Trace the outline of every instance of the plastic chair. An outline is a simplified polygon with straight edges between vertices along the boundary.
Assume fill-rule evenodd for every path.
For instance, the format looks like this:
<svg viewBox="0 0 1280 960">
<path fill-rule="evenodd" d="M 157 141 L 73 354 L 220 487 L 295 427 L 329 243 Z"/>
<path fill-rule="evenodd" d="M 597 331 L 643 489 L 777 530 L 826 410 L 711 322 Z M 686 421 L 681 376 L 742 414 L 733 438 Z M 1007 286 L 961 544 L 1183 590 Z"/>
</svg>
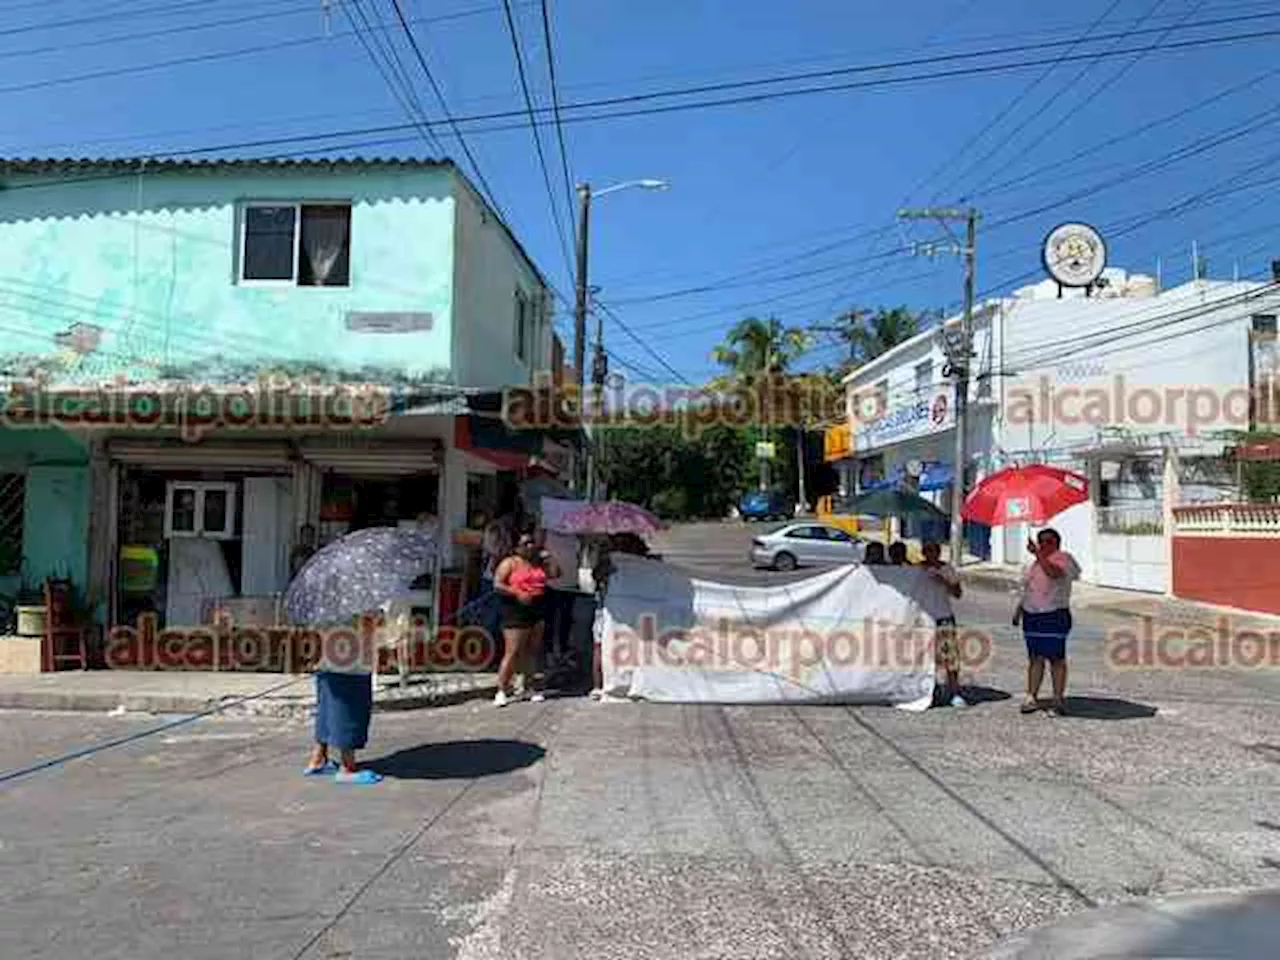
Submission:
<svg viewBox="0 0 1280 960">
<path fill-rule="evenodd" d="M 72 601 L 72 582 L 66 579 L 48 578 L 44 585 L 46 616 L 44 641 L 42 645 L 42 669 L 47 672 L 57 671 L 62 663 L 77 664 L 79 669 L 88 670 L 88 628 L 80 622 Z"/>
</svg>

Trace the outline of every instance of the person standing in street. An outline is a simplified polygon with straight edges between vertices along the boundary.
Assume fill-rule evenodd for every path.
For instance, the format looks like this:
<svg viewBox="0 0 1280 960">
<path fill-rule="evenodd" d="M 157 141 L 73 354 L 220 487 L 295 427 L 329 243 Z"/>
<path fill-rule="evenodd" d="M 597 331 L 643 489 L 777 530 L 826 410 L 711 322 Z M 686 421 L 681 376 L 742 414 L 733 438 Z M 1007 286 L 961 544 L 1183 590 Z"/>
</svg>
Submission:
<svg viewBox="0 0 1280 960">
<path fill-rule="evenodd" d="M 534 703 L 545 699 L 540 691 L 534 689 L 534 679 L 544 634 L 547 582 L 561 575 L 558 565 L 531 530 L 521 534 L 513 554 L 502 561 L 495 572 L 494 586 L 501 599 L 501 623 L 504 641 L 504 654 L 498 673 L 498 689 L 494 704 L 505 707 L 513 698 L 512 679 L 518 668 L 524 673 L 525 687 Z"/>
<path fill-rule="evenodd" d="M 1033 558 L 1023 573 L 1020 603 L 1014 615 L 1015 626 L 1021 623 L 1028 655 L 1026 693 L 1020 712 L 1028 714 L 1038 710 L 1038 697 L 1047 662 L 1051 671 L 1053 700 L 1047 711 L 1049 716 L 1059 716 L 1064 712 L 1067 675 L 1066 641 L 1072 627 L 1070 607 L 1071 586 L 1081 573 L 1077 560 L 1061 548 L 1061 537 L 1055 529 L 1042 529 L 1034 541 L 1028 541 L 1027 548 Z"/>
<path fill-rule="evenodd" d="M 371 785 L 381 781 L 381 775 L 370 769 L 357 767 L 355 753 L 367 745 L 373 703 L 373 673 L 376 663 L 344 664 L 340 672 L 324 669 L 329 659 L 322 651 L 322 661 L 315 675 L 316 691 L 316 709 L 314 723 L 314 747 L 304 772 L 307 777 L 330 776 L 336 784 Z M 371 622 L 367 617 L 361 627 L 362 631 L 370 629 Z M 334 762 L 330 750 L 339 751 L 339 760 Z"/>
<path fill-rule="evenodd" d="M 937 633 L 937 661 L 944 667 L 947 677 L 946 698 L 952 707 L 967 707 L 968 703 L 960 694 L 960 653 L 954 612 L 951 601 L 961 597 L 962 589 L 959 576 L 953 566 L 940 560 L 941 548 L 937 542 L 926 542 L 922 547 L 923 557 L 921 566 L 938 584 L 941 589 L 927 592 L 925 604 L 926 611 L 935 621 Z"/>
<path fill-rule="evenodd" d="M 495 591 L 495 576 L 499 565 L 514 552 L 519 520 L 518 500 L 512 496 L 505 496 L 496 517 L 484 529 L 482 547 L 483 567 L 481 577 L 481 595 L 486 598 L 483 613 L 483 626 L 486 632 L 487 642 L 493 644 L 492 650 L 501 650 L 502 615 L 500 595 Z"/>
</svg>

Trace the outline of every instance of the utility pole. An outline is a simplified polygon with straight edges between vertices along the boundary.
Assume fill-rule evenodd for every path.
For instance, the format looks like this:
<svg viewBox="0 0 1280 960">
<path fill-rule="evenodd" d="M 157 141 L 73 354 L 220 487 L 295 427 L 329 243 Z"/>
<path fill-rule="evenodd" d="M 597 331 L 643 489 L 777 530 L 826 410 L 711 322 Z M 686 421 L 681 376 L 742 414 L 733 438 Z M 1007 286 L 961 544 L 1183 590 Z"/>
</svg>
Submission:
<svg viewBox="0 0 1280 960">
<path fill-rule="evenodd" d="M 581 424 L 585 430 L 586 425 L 585 410 L 585 341 L 588 289 L 588 237 L 591 191 L 589 184 L 578 184 L 577 190 L 579 201 L 579 219 L 577 235 L 575 320 L 574 327 L 574 364 Z M 577 472 L 580 489 L 586 485 L 590 470 L 590 457 L 585 440 Z"/>
<path fill-rule="evenodd" d="M 766 345 L 764 372 L 764 388 L 765 392 L 761 399 L 760 409 L 762 416 L 762 431 L 763 443 L 767 444 L 769 440 L 769 420 L 771 391 L 772 342 Z M 760 458 L 760 476 L 759 487 L 761 492 L 767 492 L 770 485 L 770 465 L 769 458 L 762 452 Z"/>
<path fill-rule="evenodd" d="M 950 552 L 951 562 L 958 567 L 962 562 L 964 554 L 963 520 L 960 512 L 966 497 L 966 481 L 969 375 L 970 360 L 973 354 L 973 312 L 975 295 L 977 210 L 971 207 L 966 209 L 948 208 L 932 208 L 899 211 L 898 218 L 909 220 L 935 220 L 941 224 L 953 241 L 949 251 L 963 257 L 965 267 L 964 288 L 964 307 L 958 337 L 945 340 L 950 375 L 955 379 L 955 448 L 953 470 Z M 966 223 L 966 235 L 963 243 L 957 241 L 949 224 L 959 221 Z M 938 244 L 917 245 L 916 252 L 932 255 L 937 252 Z"/>
<path fill-rule="evenodd" d="M 608 361 L 603 345 L 603 326 L 601 314 L 597 311 L 596 316 L 595 345 L 592 363 L 592 382 L 593 386 L 591 408 L 597 412 L 593 418 L 593 428 L 592 449 L 588 462 L 590 466 L 588 481 L 588 496 L 593 500 L 598 500 L 601 483 L 600 472 L 604 446 L 606 421 L 604 414 L 604 387 L 608 372 Z"/>
</svg>

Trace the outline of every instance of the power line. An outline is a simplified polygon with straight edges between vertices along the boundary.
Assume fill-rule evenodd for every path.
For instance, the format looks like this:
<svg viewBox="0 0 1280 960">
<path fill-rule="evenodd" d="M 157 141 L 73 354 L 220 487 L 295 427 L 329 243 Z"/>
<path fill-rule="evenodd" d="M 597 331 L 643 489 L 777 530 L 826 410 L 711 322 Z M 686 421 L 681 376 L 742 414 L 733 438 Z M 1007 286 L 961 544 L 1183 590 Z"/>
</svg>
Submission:
<svg viewBox="0 0 1280 960">
<path fill-rule="evenodd" d="M 402 9 L 400 0 L 392 0 L 396 15 L 419 65 L 430 84 L 443 114 L 469 163 L 487 202 L 503 221 L 507 219 L 466 140 L 459 128 L 456 120 L 450 112 L 444 95 L 434 75 L 430 69 Z"/>
<path fill-rule="evenodd" d="M 566 196 L 567 210 L 573 210 L 574 192 L 568 162 L 568 153 L 565 142 L 557 80 L 556 62 L 547 0 L 541 0 L 540 5 L 545 49 L 549 75 L 549 80 L 553 109 L 553 115 L 561 162 L 561 169 Z M 575 243 L 577 229 L 575 224 L 573 228 Z"/>
<path fill-rule="evenodd" d="M 386 67 L 374 49 L 378 42 L 360 0 L 352 0 L 352 6 L 364 24 L 373 40 L 368 40 L 360 29 L 346 3 L 341 4 L 343 12 L 369 58 L 401 107 L 420 133 L 425 144 L 439 155 L 445 154 L 443 148 L 429 127 L 421 125 L 426 119 L 425 112 L 410 83 L 397 56 L 393 65 L 389 57 Z M 378 48 L 386 57 L 385 48 Z M 400 71 L 395 70 L 398 64 Z"/>
<path fill-rule="evenodd" d="M 1049 78 L 1067 59 L 1076 46 L 1086 41 L 1096 28 L 1102 24 L 1120 4 L 1121 0 L 1114 0 L 1106 10 L 1091 23 L 1085 33 L 1064 49 L 1063 54 L 1052 62 L 1028 84 L 976 134 L 967 141 L 954 159 L 965 153 L 1019 106 L 1038 86 Z M 936 202 L 939 196 L 952 184 L 962 181 L 969 172 L 979 167 L 1002 149 L 1008 141 L 999 141 L 993 148 L 952 176 L 933 195 L 930 202 Z M 1131 34 L 1119 34 L 1121 40 Z"/>
<path fill-rule="evenodd" d="M 631 305 L 656 302 L 743 287 L 760 286 L 813 276 L 835 270 L 841 270 L 853 265 L 876 262 L 893 258 L 899 255 L 902 251 L 895 250 L 884 253 L 863 256 L 847 261 L 843 261 L 772 277 L 762 278 L 755 276 L 748 280 L 743 280 L 736 276 L 703 285 L 644 296 L 625 298 L 614 298 L 613 303 L 617 305 Z"/>
<path fill-rule="evenodd" d="M 172 3 L 159 6 L 97 14 L 56 21 L 47 22 L 0 29 L 0 36 L 10 36 L 34 32 L 100 23 L 115 20 L 131 19 L 159 14 L 164 14 L 199 8 L 207 9 L 208 3 L 204 0 L 185 0 L 180 3 Z"/>
<path fill-rule="evenodd" d="M 520 87 L 529 121 L 530 131 L 533 137 L 537 158 L 541 171 L 557 235 L 560 241 L 568 274 L 571 278 L 574 273 L 572 257 L 563 222 L 551 183 L 551 179 L 534 112 L 534 105 L 529 89 L 519 37 L 511 7 L 510 0 L 503 0 L 506 22 L 516 63 Z"/>
<path fill-rule="evenodd" d="M 666 359 L 645 340 L 639 336 L 606 304 L 597 298 L 592 301 L 596 308 L 600 309 L 619 326 L 622 331 L 636 343 L 662 367 L 669 372 L 678 380 L 689 385 L 688 380 L 673 367 Z"/>
<path fill-rule="evenodd" d="M 4 52 L 3 57 L 8 60 L 51 53 L 62 53 L 68 50 L 110 45 L 174 35 L 226 26 L 240 26 L 251 23 L 297 16 L 302 13 L 314 13 L 315 7 L 313 0 L 292 1 L 287 3 L 266 4 L 270 6 L 282 6 L 287 8 L 278 11 L 243 15 L 216 20 L 178 26 L 71 42 L 64 42 L 33 48 Z M 233 5 L 228 8 L 243 7 L 259 10 L 265 5 L 259 2 Z"/>
<path fill-rule="evenodd" d="M 1106 80 L 1055 122 L 1045 127 L 1030 144 L 1019 149 L 1018 156 L 1025 159 L 1051 135 L 1064 129 L 1067 122 L 1118 81 L 1146 56 L 1146 52 L 1140 52 L 1124 64 Z M 1080 82 L 1098 62 L 1087 63 L 1070 84 L 1060 90 L 1059 94 L 1063 93 Z M 1156 0 L 1155 4 L 1134 23 L 1147 22 L 1167 0 Z M 1056 96 L 1042 106 L 1023 127 L 1028 127 L 1044 114 L 1056 100 Z M 993 170 L 972 189 L 966 192 L 970 197 L 988 183 L 997 174 Z M 1164 41 L 1177 27 L 1176 23 L 1167 28 L 1156 42 Z M 1183 21 L 1193 15 L 1205 1 L 1200 1 L 1184 14 Z"/>
<path fill-rule="evenodd" d="M 1069 56 L 1064 58 L 1029 60 L 850 83 L 766 93 L 655 108 L 639 113 L 614 112 L 603 117 L 574 118 L 574 122 L 697 109 L 798 96 L 1010 71 L 1058 62 L 1124 56 L 1141 51 L 1189 49 L 1280 36 L 1280 29 L 1258 31 Z M 968 60 L 1057 48 L 1079 42 L 1075 40 L 1059 40 L 877 63 L 694 86 L 603 98 L 564 106 L 567 110 L 623 105 L 682 96 L 747 89 L 757 87 Z M 322 37 L 282 41 L 259 46 L 26 83 L 0 88 L 0 93 L 24 91 L 254 53 L 268 52 L 329 39 Z M 1186 30 L 1215 25 L 1280 17 L 1280 12 L 1198 21 L 1181 27 Z M 523 112 L 507 110 L 467 117 L 468 122 L 510 118 Z M 1094 37 L 1094 42 L 1121 36 L 1131 37 L 1161 31 L 1160 27 Z M 404 20 L 399 0 L 393 0 L 400 20 Z"/>
</svg>

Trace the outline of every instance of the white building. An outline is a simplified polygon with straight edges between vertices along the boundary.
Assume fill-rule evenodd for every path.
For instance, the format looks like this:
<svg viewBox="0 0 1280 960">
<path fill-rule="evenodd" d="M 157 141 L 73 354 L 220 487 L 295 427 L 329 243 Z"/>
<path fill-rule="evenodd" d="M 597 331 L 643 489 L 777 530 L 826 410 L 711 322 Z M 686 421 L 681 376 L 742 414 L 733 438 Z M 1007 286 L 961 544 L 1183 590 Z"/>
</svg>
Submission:
<svg viewBox="0 0 1280 960">
<path fill-rule="evenodd" d="M 1090 478 L 1091 502 L 1064 512 L 1052 521 L 1092 582 L 1157 592 L 1170 589 L 1166 512 L 1174 503 L 1228 500 L 1235 494 L 1235 478 L 1222 459 L 1231 431 L 1248 429 L 1252 418 L 1269 416 L 1251 405 L 1255 390 L 1275 377 L 1274 338 L 1280 291 L 1274 283 L 1199 281 L 1158 293 L 1152 279 L 1109 269 L 1103 276 L 1109 284 L 1090 298 L 1069 290 L 1060 298 L 1052 280 L 975 309 L 969 407 L 967 483 L 1014 463 L 1049 462 L 1080 471 Z M 944 376 L 943 331 L 957 328 L 956 316 L 857 369 L 846 380 L 851 405 L 853 456 L 841 465 L 849 493 L 900 478 L 913 460 L 924 465 L 920 492 L 950 512 L 955 438 L 953 386 Z M 1000 564 L 1024 562 L 1027 527 L 968 531 L 969 550 Z"/>
</svg>

